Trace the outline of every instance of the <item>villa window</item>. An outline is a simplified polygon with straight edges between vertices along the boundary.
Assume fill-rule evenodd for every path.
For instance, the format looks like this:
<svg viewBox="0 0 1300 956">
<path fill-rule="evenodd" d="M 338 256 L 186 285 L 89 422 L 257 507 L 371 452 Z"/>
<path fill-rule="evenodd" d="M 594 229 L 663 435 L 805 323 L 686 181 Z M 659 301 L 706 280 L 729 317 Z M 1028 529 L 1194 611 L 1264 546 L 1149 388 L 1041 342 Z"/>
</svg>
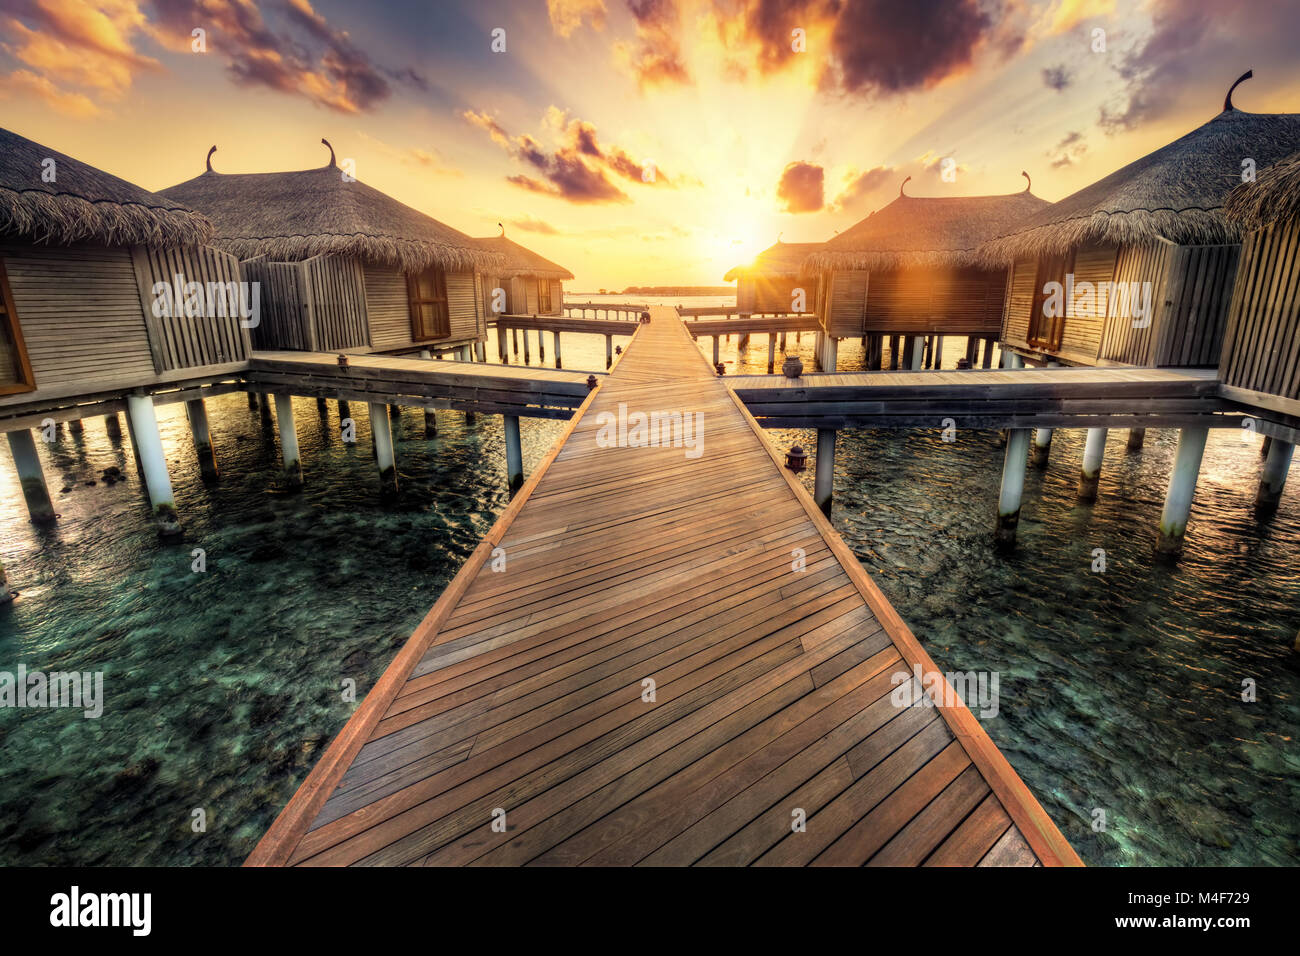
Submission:
<svg viewBox="0 0 1300 956">
<path fill-rule="evenodd" d="M 1048 314 L 1049 311 L 1066 311 L 1063 309 L 1049 309 L 1049 301 L 1053 299 L 1049 284 L 1054 283 L 1063 288 L 1067 273 L 1073 270 L 1073 253 L 1060 255 L 1043 256 L 1038 261 L 1032 311 L 1030 317 L 1027 341 L 1030 346 L 1050 351 L 1059 350 L 1063 339 L 1065 315 Z M 1059 292 L 1056 297 L 1057 305 L 1062 302 Z"/>
<path fill-rule="evenodd" d="M 435 265 L 419 273 L 408 274 L 407 278 L 413 342 L 448 337 L 450 333 L 449 308 L 444 271 Z"/>
<path fill-rule="evenodd" d="M 7 276 L 2 262 L 0 262 L 0 395 L 19 393 L 34 390 L 35 383 L 29 359 L 22 336 Z"/>
<path fill-rule="evenodd" d="M 539 305 L 538 309 L 539 313 L 546 314 L 551 313 L 553 309 L 552 302 L 552 293 L 550 280 L 545 279 L 539 280 Z"/>
</svg>

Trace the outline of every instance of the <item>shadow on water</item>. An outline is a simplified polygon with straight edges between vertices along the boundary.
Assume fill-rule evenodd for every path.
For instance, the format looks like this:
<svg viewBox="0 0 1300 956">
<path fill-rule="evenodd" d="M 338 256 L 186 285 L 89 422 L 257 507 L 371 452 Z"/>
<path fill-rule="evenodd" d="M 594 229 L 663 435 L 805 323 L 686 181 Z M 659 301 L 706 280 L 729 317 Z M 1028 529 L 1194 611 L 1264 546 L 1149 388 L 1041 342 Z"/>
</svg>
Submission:
<svg viewBox="0 0 1300 956">
<path fill-rule="evenodd" d="M 41 531 L 28 524 L 10 459 L 0 455 L 0 552 L 21 598 L 0 614 L 0 669 L 103 670 L 105 711 L 96 721 L 67 710 L 0 710 L 0 863 L 235 864 L 247 854 L 356 705 L 343 699 L 343 682 L 353 680 L 360 700 L 507 503 L 500 418 L 441 413 L 438 438 L 424 439 L 423 412 L 407 408 L 396 425 L 401 494 L 381 502 L 364 404 L 352 402 L 357 444 L 341 445 L 336 402 L 322 420 L 313 399 L 294 400 L 307 485 L 295 494 L 278 488 L 279 458 L 273 430 L 238 394 L 208 402 L 223 479 L 209 486 L 200 481 L 182 405 L 159 408 L 185 538 L 177 545 L 158 543 L 126 440 L 114 446 L 99 418 L 41 451 L 61 522 Z M 982 723 L 1088 863 L 1300 863 L 1297 804 L 1300 656 L 1289 651 L 1300 618 L 1300 506 L 1289 491 L 1276 517 L 1261 525 L 1250 514 L 1259 465 L 1257 446 L 1216 434 L 1207 450 L 1184 561 L 1171 569 L 1150 553 L 1176 433 L 1151 431 L 1141 454 L 1126 454 L 1123 431 L 1109 437 L 1098 504 L 1080 508 L 1073 499 L 1082 433 L 1057 432 L 1048 471 L 1030 473 L 1016 554 L 999 558 L 989 547 L 1002 452 L 992 434 L 959 431 L 953 444 L 933 432 L 843 432 L 837 458 L 835 523 L 942 669 L 998 672 L 999 712 Z M 564 423 L 521 421 L 526 473 L 542 459 Z M 603 338 L 565 335 L 566 367 L 603 368 Z M 734 339 L 722 349 L 729 373 L 764 370 L 766 338 L 737 356 Z M 772 432 L 777 447 L 814 446 L 810 432 Z M 861 369 L 861 349 L 851 342 L 840 346 L 841 369 Z M 788 343 L 811 366 L 813 335 Z M 109 465 L 121 468 L 127 480 L 110 486 L 98 478 Z M 1256 681 L 1258 702 L 1241 702 L 1244 679 Z M 1095 548 L 1106 551 L 1106 573 L 1091 571 Z M 951 367 L 964 346 L 950 339 L 944 364 Z M 1106 810 L 1106 832 L 1092 831 L 1095 810 Z M 207 571 L 192 571 L 195 548 L 203 548 Z M 206 833 L 193 832 L 196 809 L 206 816 Z"/>
</svg>

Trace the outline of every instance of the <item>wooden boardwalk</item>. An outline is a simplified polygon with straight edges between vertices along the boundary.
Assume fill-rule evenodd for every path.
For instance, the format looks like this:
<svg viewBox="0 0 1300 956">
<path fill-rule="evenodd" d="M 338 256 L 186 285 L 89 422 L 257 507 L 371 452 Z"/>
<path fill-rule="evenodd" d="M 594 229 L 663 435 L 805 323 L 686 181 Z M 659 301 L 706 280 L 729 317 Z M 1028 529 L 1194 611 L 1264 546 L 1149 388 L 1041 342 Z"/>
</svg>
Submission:
<svg viewBox="0 0 1300 956">
<path fill-rule="evenodd" d="M 249 858 L 249 865 L 449 864 L 1077 864 L 1080 860 L 965 707 L 904 707 L 893 703 L 894 674 L 933 673 L 932 662 L 795 479 L 780 464 L 743 406 L 708 366 L 673 309 L 656 307 L 619 362 L 570 422 L 567 431 L 448 588 Z M 621 402 L 631 411 L 698 412 L 703 415 L 702 454 L 691 458 L 682 447 L 601 447 L 601 412 L 616 413 Z M 797 548 L 807 567 L 793 570 Z"/>
</svg>

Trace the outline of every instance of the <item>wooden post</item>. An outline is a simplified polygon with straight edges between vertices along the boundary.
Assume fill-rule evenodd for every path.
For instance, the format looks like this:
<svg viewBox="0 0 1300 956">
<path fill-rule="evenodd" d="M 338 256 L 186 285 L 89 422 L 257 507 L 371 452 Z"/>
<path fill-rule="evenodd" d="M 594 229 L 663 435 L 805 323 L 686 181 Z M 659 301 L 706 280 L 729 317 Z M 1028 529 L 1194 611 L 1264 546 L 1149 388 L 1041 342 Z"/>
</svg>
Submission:
<svg viewBox="0 0 1300 956">
<path fill-rule="evenodd" d="M 368 410 L 380 480 L 381 494 L 387 496 L 397 493 L 397 482 L 395 466 L 394 448 L 386 406 L 382 403 L 368 403 Z"/>
<path fill-rule="evenodd" d="M 1132 428 L 1128 430 L 1127 446 L 1126 444 L 1127 451 L 1132 452 L 1140 451 L 1143 447 L 1146 428 Z"/>
<path fill-rule="evenodd" d="M 508 364 L 507 345 L 507 338 L 504 330 L 498 323 L 497 332 L 498 356 L 500 364 Z"/>
<path fill-rule="evenodd" d="M 1027 447 L 1029 443 L 1029 429 L 1010 429 L 1007 437 L 995 535 L 995 543 L 1000 549 L 1007 550 L 1014 548 L 1025 481 Z"/>
<path fill-rule="evenodd" d="M 611 368 L 613 363 L 613 351 L 612 334 L 605 334 L 606 366 L 607 370 Z"/>
<path fill-rule="evenodd" d="M 182 530 L 175 507 L 170 479 L 152 397 L 147 395 L 130 395 L 126 398 L 128 415 L 133 441 L 137 447 L 142 471 L 160 536 L 167 537 L 179 535 Z"/>
<path fill-rule="evenodd" d="M 1103 459 L 1107 433 L 1107 428 L 1088 428 L 1086 437 L 1077 495 L 1079 502 L 1094 502 L 1097 497 L 1100 471 Z"/>
<path fill-rule="evenodd" d="M 939 335 L 934 338 L 933 361 L 931 367 L 935 370 L 941 369 L 942 358 L 943 350 L 944 336 Z"/>
<path fill-rule="evenodd" d="M 487 363 L 486 354 L 486 341 L 476 340 L 474 345 L 474 349 L 478 362 L 483 363 Z"/>
<path fill-rule="evenodd" d="M 837 363 L 838 341 L 839 340 L 827 334 L 824 338 L 823 351 L 824 355 L 823 362 L 823 371 L 833 373 L 837 371 Z"/>
<path fill-rule="evenodd" d="M 775 365 L 776 333 L 768 333 L 768 350 L 767 373 L 773 373 Z"/>
<path fill-rule="evenodd" d="M 984 348 L 982 364 L 983 368 L 988 369 L 993 367 L 993 356 L 995 343 L 995 339 L 991 338 L 984 338 Z"/>
<path fill-rule="evenodd" d="M 1048 464 L 1053 430 L 1049 428 L 1038 428 L 1035 433 L 1031 454 L 1033 465 L 1040 470 L 1045 469 Z M 1051 361 L 1047 363 L 1047 367 L 1059 367 L 1059 362 Z"/>
<path fill-rule="evenodd" d="M 512 350 L 513 354 L 516 359 L 520 353 L 517 328 L 512 327 L 510 331 Z M 527 360 L 525 358 L 525 364 L 527 364 Z"/>
<path fill-rule="evenodd" d="M 316 403 L 319 416 L 322 422 L 328 421 L 328 406 L 325 398 L 321 397 L 316 397 Z"/>
<path fill-rule="evenodd" d="M 1260 454 L 1260 458 L 1266 458 L 1271 449 L 1273 439 L 1269 436 L 1265 436 L 1262 442 L 1261 441 Z"/>
<path fill-rule="evenodd" d="M 303 483 L 303 475 L 300 458 L 300 454 L 291 396 L 277 393 L 274 396 L 282 457 L 283 476 L 287 485 L 293 488 L 301 487 Z"/>
<path fill-rule="evenodd" d="M 53 523 L 57 517 L 51 501 L 34 439 L 30 428 L 7 432 L 9 443 L 22 491 L 33 523 L 40 524 Z"/>
<path fill-rule="evenodd" d="M 350 418 L 350 407 L 347 401 L 340 399 L 337 402 L 337 407 L 341 432 L 345 429 L 345 424 Z"/>
<path fill-rule="evenodd" d="M 899 366 L 900 336 L 894 335 L 890 337 L 890 361 L 889 370 L 897 370 Z"/>
<path fill-rule="evenodd" d="M 835 447 L 836 439 L 836 429 L 819 429 L 817 431 L 817 444 L 815 468 L 814 495 L 815 502 L 828 517 L 832 514 L 832 501 Z"/>
<path fill-rule="evenodd" d="M 978 360 L 979 340 L 976 336 L 967 336 L 967 341 L 965 357 L 971 368 L 974 368 Z"/>
<path fill-rule="evenodd" d="M 1278 440 L 1273 440 L 1261 474 L 1256 501 L 1256 510 L 1261 514 L 1271 514 L 1277 510 L 1284 488 L 1294 449 L 1293 443 Z"/>
<path fill-rule="evenodd" d="M 561 344 L 560 337 L 561 333 L 557 330 L 552 332 L 553 338 L 553 343 L 555 355 L 555 369 L 562 369 Z"/>
<path fill-rule="evenodd" d="M 720 345 L 721 335 L 713 335 L 713 364 L 716 366 L 720 361 Z"/>
<path fill-rule="evenodd" d="M 784 353 L 786 349 L 787 339 L 787 333 L 781 332 L 779 336 L 778 347 L 781 352 Z"/>
<path fill-rule="evenodd" d="M 211 439 L 205 401 L 201 398 L 186 401 L 187 415 L 190 425 L 196 453 L 199 462 L 201 478 L 205 481 L 216 481 L 220 476 Z"/>
<path fill-rule="evenodd" d="M 252 390 L 246 391 L 248 409 L 255 410 L 258 406 L 257 393 Z"/>
<path fill-rule="evenodd" d="M 544 334 L 542 329 L 538 328 L 536 333 L 537 335 L 537 339 L 539 358 L 539 363 L 544 364 L 546 358 L 544 348 Z"/>
<path fill-rule="evenodd" d="M 432 406 L 424 406 L 425 430 L 425 438 L 433 438 L 437 437 L 437 426 L 436 409 Z"/>
<path fill-rule="evenodd" d="M 473 362 L 473 354 L 471 345 L 467 344 L 460 347 L 460 360 L 466 362 Z"/>
<path fill-rule="evenodd" d="M 72 419 L 68 421 L 68 430 L 71 435 L 79 436 L 83 434 L 84 430 L 84 425 L 80 419 Z"/>
<path fill-rule="evenodd" d="M 531 360 L 528 332 L 525 328 L 523 338 L 523 346 L 524 364 L 526 365 L 530 364 Z"/>
<path fill-rule="evenodd" d="M 1181 554 L 1193 496 L 1202 458 L 1208 435 L 1208 429 L 1204 427 L 1185 427 L 1180 429 L 1178 443 L 1158 532 L 1156 550 L 1158 554 L 1172 558 Z"/>
<path fill-rule="evenodd" d="M 119 415 L 115 412 L 105 416 L 105 425 L 107 434 L 111 442 L 115 444 L 120 443 L 122 435 Z"/>
<path fill-rule="evenodd" d="M 922 336 L 914 336 L 910 338 L 910 353 L 908 365 L 912 371 L 918 371 L 922 369 L 923 354 L 924 348 L 924 340 Z"/>
<path fill-rule="evenodd" d="M 272 422 L 271 401 L 267 393 L 258 393 L 259 410 L 261 418 L 264 423 Z"/>
<path fill-rule="evenodd" d="M 506 450 L 508 487 L 513 492 L 523 484 L 523 475 L 522 456 L 519 426 L 519 420 L 517 416 L 505 415 L 503 419 Z"/>
</svg>

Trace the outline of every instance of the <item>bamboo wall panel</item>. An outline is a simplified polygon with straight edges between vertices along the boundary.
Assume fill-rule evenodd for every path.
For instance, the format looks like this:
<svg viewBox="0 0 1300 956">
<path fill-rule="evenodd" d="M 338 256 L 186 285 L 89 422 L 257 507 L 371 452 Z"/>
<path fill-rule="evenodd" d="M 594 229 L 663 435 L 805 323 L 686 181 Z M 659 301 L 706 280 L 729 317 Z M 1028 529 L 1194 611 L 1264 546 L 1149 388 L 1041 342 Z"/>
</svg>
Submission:
<svg viewBox="0 0 1300 956">
<path fill-rule="evenodd" d="M 62 247 L 4 244 L 0 248 L 12 291 L 17 321 L 24 337 L 37 390 L 25 394 L 39 397 L 40 389 L 129 375 L 151 376 L 155 371 L 140 293 L 129 249 L 84 245 Z"/>
<path fill-rule="evenodd" d="M 534 277 L 525 277 L 524 282 L 526 295 L 525 314 L 537 314 L 539 309 L 538 279 Z"/>
<path fill-rule="evenodd" d="M 145 319 L 152 332 L 157 370 L 162 371 L 222 364 L 245 360 L 251 350 L 249 330 L 244 325 L 240 313 L 242 274 L 238 260 L 233 256 L 209 247 L 161 248 L 136 246 L 132 251 L 134 266 L 142 292 L 142 306 L 147 310 Z M 188 315 L 183 300 L 176 302 L 168 314 L 154 316 L 152 287 L 158 282 L 187 284 L 195 281 L 206 288 L 210 282 L 235 291 L 236 298 L 215 301 L 197 315 Z M 259 288 L 257 323 L 261 321 L 261 292 Z M 252 303 L 250 290 L 248 304 L 250 311 Z"/>
<path fill-rule="evenodd" d="M 478 318 L 480 314 L 476 291 L 474 272 L 447 272 L 445 278 L 449 306 L 450 326 L 450 337 L 454 339 L 476 338 L 479 331 L 479 323 Z"/>
<path fill-rule="evenodd" d="M 366 263 L 363 267 L 364 282 L 371 343 L 375 349 L 387 349 L 411 344 L 412 336 L 410 312 L 405 275 L 398 269 Z"/>
<path fill-rule="evenodd" d="M 1110 303 L 1109 286 L 1114 277 L 1118 254 L 1116 246 L 1082 248 L 1076 251 L 1073 265 L 1074 287 L 1063 329 L 1061 351 L 1078 356 L 1091 356 L 1094 360 L 1099 353 Z"/>
<path fill-rule="evenodd" d="M 1224 245 L 1182 247 L 1178 261 L 1179 272 L 1171 274 L 1170 288 L 1179 294 L 1166 296 L 1170 301 L 1163 315 L 1158 335 L 1159 345 L 1155 365 L 1184 367 L 1217 365 L 1220 357 L 1240 251 L 1239 244 Z"/>
<path fill-rule="evenodd" d="M 1300 399 L 1300 219 L 1275 223 L 1251 234 L 1242 247 L 1220 366 L 1220 376 L 1224 384 L 1292 399 Z"/>
<path fill-rule="evenodd" d="M 1180 249 L 1171 242 L 1157 242 L 1122 246 L 1118 251 L 1114 281 L 1132 287 L 1132 283 L 1151 284 L 1151 312 L 1140 325 L 1132 308 L 1115 308 L 1116 314 L 1107 316 L 1099 359 L 1137 366 L 1151 366 L 1154 356 L 1154 336 L 1166 307 L 1165 299 L 1171 262 Z"/>
<path fill-rule="evenodd" d="M 1015 261 L 1008 279 L 1002 326 L 1002 340 L 1007 343 L 1027 347 L 1028 332 L 1035 293 L 1037 269 L 1037 259 L 1026 258 Z"/>
<path fill-rule="evenodd" d="M 363 268 L 356 258 L 335 256 L 319 256 L 302 262 L 310 300 L 315 342 L 313 350 L 336 350 L 363 347 L 369 344 L 366 295 Z"/>
<path fill-rule="evenodd" d="M 253 347 L 259 350 L 311 350 L 309 331 L 310 303 L 300 264 L 291 262 L 270 262 L 259 258 L 244 261 L 241 265 L 246 280 L 260 282 L 261 311 L 259 324 L 250 330 Z"/>
<path fill-rule="evenodd" d="M 1005 272 L 970 269 L 917 269 L 878 271 L 871 274 L 865 305 L 865 322 L 860 321 L 858 333 L 936 333 L 996 336 L 1000 333 L 1005 285 Z"/>
<path fill-rule="evenodd" d="M 863 271 L 837 271 L 832 274 L 827 313 L 826 331 L 835 338 L 861 337 L 863 330 L 863 315 L 865 310 L 869 280 L 868 272 Z"/>
</svg>

